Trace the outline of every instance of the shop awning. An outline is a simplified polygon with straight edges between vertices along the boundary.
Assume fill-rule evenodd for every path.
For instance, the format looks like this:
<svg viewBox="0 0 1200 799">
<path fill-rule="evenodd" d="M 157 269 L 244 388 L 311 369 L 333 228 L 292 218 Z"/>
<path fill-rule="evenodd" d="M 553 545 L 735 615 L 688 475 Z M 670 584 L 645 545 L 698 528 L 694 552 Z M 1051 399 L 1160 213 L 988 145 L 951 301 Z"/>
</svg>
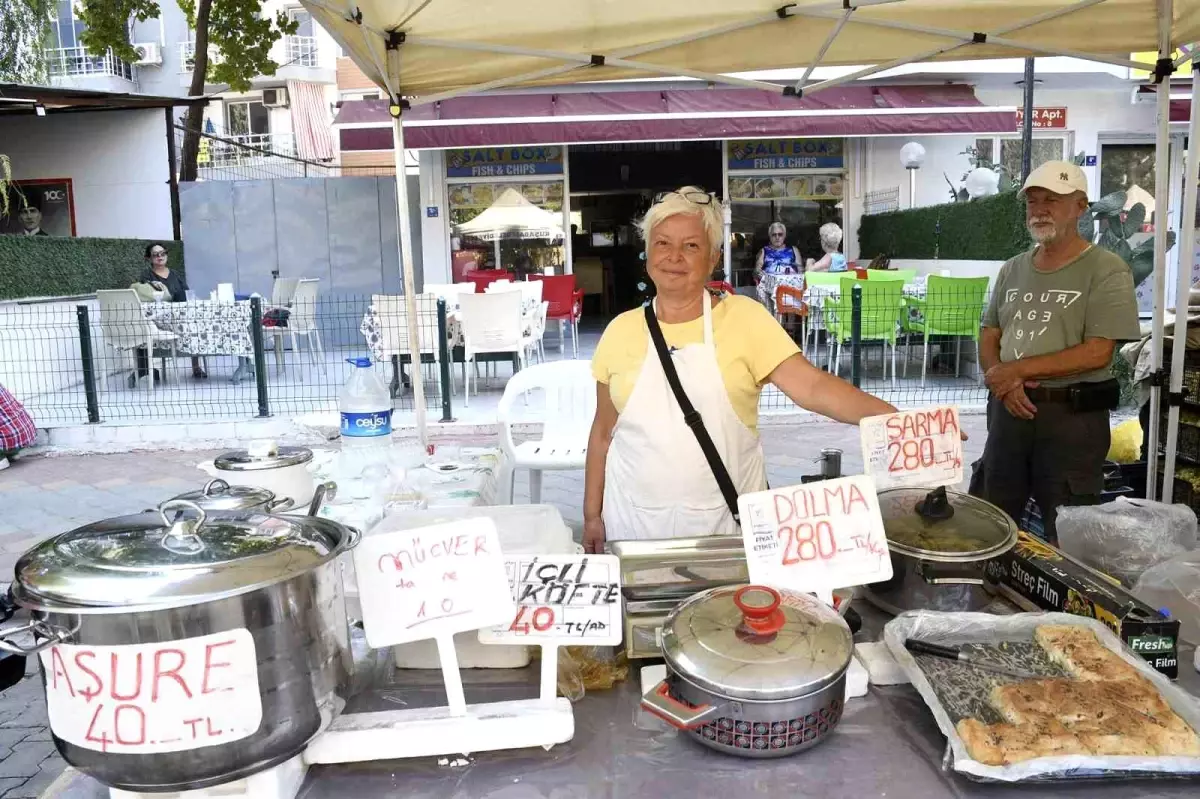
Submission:
<svg viewBox="0 0 1200 799">
<path fill-rule="evenodd" d="M 740 138 L 1010 133 L 1016 127 L 1014 109 L 983 106 L 968 85 L 865 86 L 835 87 L 816 95 L 797 99 L 754 89 L 582 92 L 460 97 L 414 108 L 403 116 L 406 144 L 410 148 L 482 147 L 486 146 Z M 386 100 L 344 101 L 333 125 L 338 126 L 342 151 L 391 149 L 391 119 Z"/>
</svg>

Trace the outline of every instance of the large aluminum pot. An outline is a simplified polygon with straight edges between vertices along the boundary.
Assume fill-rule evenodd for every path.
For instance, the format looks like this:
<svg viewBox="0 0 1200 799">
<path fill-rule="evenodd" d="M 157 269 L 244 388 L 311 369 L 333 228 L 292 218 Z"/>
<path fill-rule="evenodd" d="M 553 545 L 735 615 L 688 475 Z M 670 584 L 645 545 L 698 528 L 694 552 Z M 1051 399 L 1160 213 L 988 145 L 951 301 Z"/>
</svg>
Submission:
<svg viewBox="0 0 1200 799">
<path fill-rule="evenodd" d="M 206 513 L 195 504 L 177 500 L 164 503 L 158 511 L 102 521 L 52 538 L 24 554 L 16 564 L 15 600 L 32 613 L 36 646 L 24 648 L 6 639 L 5 648 L 40 654 L 51 729 L 56 745 L 66 762 L 107 785 L 130 791 L 159 792 L 197 789 L 237 780 L 297 756 L 342 707 L 352 665 L 338 556 L 358 543 L 358 532 L 323 518 L 277 516 L 254 510 Z"/>
<path fill-rule="evenodd" d="M 711 748 L 733 755 L 762 758 L 795 754 L 826 739 L 839 722 L 843 708 L 846 674 L 852 657 L 853 643 L 848 624 L 833 610 L 811 596 L 756 586 L 723 586 L 699 593 L 676 608 L 663 626 L 662 651 L 669 676 L 642 697 L 642 706 Z"/>
<path fill-rule="evenodd" d="M 987 561 L 1008 551 L 1016 544 L 1018 528 L 1011 518 L 996 506 L 969 495 L 944 489 L 898 488 L 879 492 L 879 501 L 893 566 L 893 577 L 887 581 L 866 586 L 863 594 L 870 602 L 886 612 L 896 614 L 910 610 L 931 610 L 945 612 L 969 612 L 981 610 L 993 600 L 984 588 L 984 567 Z"/>
</svg>

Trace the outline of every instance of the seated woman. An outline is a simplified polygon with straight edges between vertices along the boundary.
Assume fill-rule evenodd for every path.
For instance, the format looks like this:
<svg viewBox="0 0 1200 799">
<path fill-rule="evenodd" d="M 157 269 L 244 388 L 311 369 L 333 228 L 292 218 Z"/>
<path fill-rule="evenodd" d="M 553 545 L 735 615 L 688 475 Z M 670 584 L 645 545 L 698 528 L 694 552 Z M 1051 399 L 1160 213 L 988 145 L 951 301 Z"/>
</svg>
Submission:
<svg viewBox="0 0 1200 799">
<path fill-rule="evenodd" d="M 839 250 L 843 236 L 841 228 L 835 223 L 827 223 L 819 228 L 819 234 L 822 248 L 825 254 L 818 260 L 808 259 L 807 270 L 812 271 L 843 272 L 847 270 L 847 259 Z"/>
<path fill-rule="evenodd" d="M 183 272 L 173 271 L 167 266 L 168 254 L 164 244 L 153 242 L 145 248 L 146 266 L 138 278 L 138 282 L 149 284 L 157 290 L 167 292 L 167 300 L 171 302 L 186 302 L 188 286 Z M 136 351 L 137 367 L 137 377 L 131 377 L 131 384 L 149 373 L 149 357 L 142 347 Z M 194 378 L 201 379 L 209 377 L 201 365 L 200 356 L 192 356 L 192 372 Z M 156 373 L 155 380 L 159 379 Z"/>
<path fill-rule="evenodd" d="M 756 428 L 761 388 L 770 382 L 802 408 L 854 425 L 864 417 L 895 412 L 891 405 L 810 364 L 789 335 L 760 303 L 739 295 L 711 296 L 704 287 L 720 258 L 724 241 L 722 208 L 717 198 L 692 186 L 661 195 L 638 225 L 646 247 L 647 273 L 658 295 L 652 304 L 620 315 L 608 325 L 592 359 L 592 370 L 597 382 L 597 406 L 587 451 L 584 506 L 584 544 L 586 552 L 602 552 L 606 540 L 649 539 L 741 534 L 728 502 L 719 487 L 716 474 L 728 475 L 737 494 L 766 489 L 765 459 Z M 672 387 L 663 361 L 668 362 L 714 444 L 713 462 L 708 461 Z M 651 323 L 663 333 L 663 356 L 652 341 Z"/>
<path fill-rule="evenodd" d="M 786 226 L 779 222 L 774 222 L 768 228 L 769 244 L 760 251 L 756 260 L 755 275 L 760 278 L 762 274 L 796 274 L 803 271 L 803 261 L 799 251 L 796 247 L 786 244 Z"/>
<path fill-rule="evenodd" d="M 33 444 L 36 439 L 36 430 L 33 420 L 18 400 L 2 386 L 0 386 L 0 470 L 6 469 L 19 450 Z"/>
</svg>

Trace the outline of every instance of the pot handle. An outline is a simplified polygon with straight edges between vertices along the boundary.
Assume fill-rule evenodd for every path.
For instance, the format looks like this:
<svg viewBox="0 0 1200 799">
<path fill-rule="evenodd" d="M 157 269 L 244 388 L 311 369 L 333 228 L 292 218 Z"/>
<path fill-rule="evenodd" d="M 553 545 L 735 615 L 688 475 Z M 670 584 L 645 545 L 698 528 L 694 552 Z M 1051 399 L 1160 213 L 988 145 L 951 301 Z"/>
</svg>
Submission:
<svg viewBox="0 0 1200 799">
<path fill-rule="evenodd" d="M 278 511 L 285 511 L 295 507 L 295 501 L 289 497 L 274 499 L 267 503 L 266 507 L 267 513 L 274 513 Z"/>
<path fill-rule="evenodd" d="M 668 684 L 664 679 L 642 697 L 641 704 L 643 708 L 679 729 L 688 730 L 699 726 L 717 713 L 723 706 L 708 704 L 693 707 L 683 703 L 670 696 Z"/>
<path fill-rule="evenodd" d="M 958 571 L 944 568 L 939 564 L 939 568 L 930 568 L 926 562 L 921 562 L 918 571 L 919 576 L 929 585 L 961 585 L 982 586 L 986 583 L 978 571 L 964 568 Z"/>
<path fill-rule="evenodd" d="M 202 490 L 203 496 L 210 497 L 216 495 L 223 494 L 229 491 L 230 486 L 227 481 L 221 478 L 214 478 L 206 483 Z"/>
<path fill-rule="evenodd" d="M 35 655 L 46 649 L 64 642 L 74 634 L 80 627 L 81 620 L 77 620 L 73 628 L 69 630 L 52 628 L 39 618 L 29 622 L 6 628 L 0 630 L 0 650 L 22 656 L 30 656 Z M 33 647 L 24 647 L 9 641 L 7 637 L 28 632 L 36 632 L 44 636 L 44 640 L 37 642 Z"/>
</svg>

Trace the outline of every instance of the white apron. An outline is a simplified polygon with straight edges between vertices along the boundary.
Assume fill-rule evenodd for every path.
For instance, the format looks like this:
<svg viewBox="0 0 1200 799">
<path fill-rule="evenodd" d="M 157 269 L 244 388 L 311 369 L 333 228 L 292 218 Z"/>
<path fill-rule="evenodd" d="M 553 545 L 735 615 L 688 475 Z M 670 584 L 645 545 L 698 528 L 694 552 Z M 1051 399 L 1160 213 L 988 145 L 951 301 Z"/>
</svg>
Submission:
<svg viewBox="0 0 1200 799">
<path fill-rule="evenodd" d="M 616 424 L 606 462 L 603 516 L 608 540 L 655 539 L 741 534 L 691 428 L 686 424 L 647 329 L 647 354 L 634 389 Z M 703 309 L 704 341 L 675 350 L 671 355 L 684 391 L 700 415 L 739 494 L 763 490 L 767 487 L 763 452 L 757 436 L 737 416 L 726 390 L 713 343 L 711 300 L 706 294 Z"/>
</svg>

